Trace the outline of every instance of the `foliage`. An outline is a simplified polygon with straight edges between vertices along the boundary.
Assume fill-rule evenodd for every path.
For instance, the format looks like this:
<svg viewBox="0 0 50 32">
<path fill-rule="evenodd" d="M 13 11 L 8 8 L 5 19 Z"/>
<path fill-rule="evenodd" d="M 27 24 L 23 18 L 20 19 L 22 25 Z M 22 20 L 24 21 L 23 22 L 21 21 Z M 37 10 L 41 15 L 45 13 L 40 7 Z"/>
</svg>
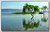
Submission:
<svg viewBox="0 0 50 32">
<path fill-rule="evenodd" d="M 45 10 L 47 9 L 47 6 L 44 6 L 40 9 Z"/>
<path fill-rule="evenodd" d="M 23 7 L 23 12 L 26 12 L 25 8 L 26 10 L 27 8 L 29 12 L 30 10 L 31 9 L 32 9 L 31 13 L 34 9 L 34 12 L 39 12 L 39 6 L 29 5 L 26 3 Z"/>
<path fill-rule="evenodd" d="M 23 20 L 23 26 L 25 29 L 26 30 L 30 28 L 38 27 L 39 25 L 39 20 L 36 24 L 36 22 L 32 23 L 28 21 L 28 22 L 27 24 L 25 20 Z"/>
<path fill-rule="evenodd" d="M 45 18 L 41 18 L 42 21 L 46 22 L 48 20 Z"/>
<path fill-rule="evenodd" d="M 44 9 L 48 8 L 46 7 L 48 6 L 43 6 Z"/>
<path fill-rule="evenodd" d="M 34 12 L 39 12 L 39 7 L 38 6 L 34 6 Z"/>
</svg>

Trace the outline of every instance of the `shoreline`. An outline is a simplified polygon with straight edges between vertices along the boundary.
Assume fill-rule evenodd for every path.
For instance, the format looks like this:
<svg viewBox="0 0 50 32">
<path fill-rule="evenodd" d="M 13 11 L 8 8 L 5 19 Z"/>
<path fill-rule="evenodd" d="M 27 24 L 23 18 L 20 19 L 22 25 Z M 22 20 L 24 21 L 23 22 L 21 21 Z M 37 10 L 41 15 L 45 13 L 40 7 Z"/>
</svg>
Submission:
<svg viewBox="0 0 50 32">
<path fill-rule="evenodd" d="M 16 12 L 12 14 L 42 14 L 44 13 L 40 13 L 30 12 Z"/>
</svg>

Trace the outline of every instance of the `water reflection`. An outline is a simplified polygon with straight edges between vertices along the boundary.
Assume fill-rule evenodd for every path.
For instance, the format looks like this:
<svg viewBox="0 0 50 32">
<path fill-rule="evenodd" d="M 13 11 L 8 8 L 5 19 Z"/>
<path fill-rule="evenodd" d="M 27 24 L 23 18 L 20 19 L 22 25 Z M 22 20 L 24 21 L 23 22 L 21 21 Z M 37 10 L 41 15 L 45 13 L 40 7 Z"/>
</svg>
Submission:
<svg viewBox="0 0 50 32">
<path fill-rule="evenodd" d="M 23 27 L 25 28 L 25 30 L 28 30 L 29 28 L 32 28 L 32 29 L 37 28 L 42 25 L 40 24 L 40 20 L 37 21 L 34 21 L 34 15 L 33 14 L 31 14 L 32 17 L 31 17 L 31 21 L 28 20 L 27 22 L 26 19 L 23 19 Z M 41 21 L 47 22 L 47 19 L 42 18 Z M 28 22 L 28 23 L 27 23 Z"/>
<path fill-rule="evenodd" d="M 40 19 L 44 22 L 47 22 L 48 18 L 43 17 L 43 18 Z"/>
<path fill-rule="evenodd" d="M 32 18 L 31 16 L 31 20 L 35 20 L 33 19 L 34 15 L 32 14 L 31 14 Z"/>
<path fill-rule="evenodd" d="M 24 18 L 23 21 L 23 28 L 24 26 L 25 30 L 28 30 L 30 28 L 34 29 L 32 28 L 38 28 L 40 24 L 40 23 L 39 19 L 38 22 L 34 21 L 36 22 L 32 21 L 34 22 L 30 21 L 26 21 Z M 33 18 L 32 16 L 31 21 Z M 27 22 L 29 23 L 26 23 Z"/>
<path fill-rule="evenodd" d="M 48 22 L 39 21 L 41 18 L 41 14 L 40 16 L 38 15 L 36 15 L 32 14 L 35 16 L 31 16 L 31 14 L 28 15 L 28 14 L 23 15 L 20 14 L 16 15 L 6 15 L 2 16 L 2 21 L 3 25 L 2 23 L 3 27 L 2 26 L 3 30 L 37 30 L 35 29 L 40 30 L 47 30 L 48 28 L 48 23 L 47 25 Z M 7 20 L 7 18 L 8 18 L 8 19 Z M 8 26 L 7 27 L 7 25 L 8 25 Z M 41 26 L 40 27 L 40 25 L 41 25 Z M 39 20 L 38 20 L 38 19 L 39 19 Z"/>
</svg>

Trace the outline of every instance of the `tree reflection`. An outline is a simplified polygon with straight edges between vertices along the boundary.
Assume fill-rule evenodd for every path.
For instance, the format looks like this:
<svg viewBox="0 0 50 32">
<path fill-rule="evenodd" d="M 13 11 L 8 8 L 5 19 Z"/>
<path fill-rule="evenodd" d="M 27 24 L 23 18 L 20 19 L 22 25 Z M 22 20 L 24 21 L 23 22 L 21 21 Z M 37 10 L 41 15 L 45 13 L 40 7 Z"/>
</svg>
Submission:
<svg viewBox="0 0 50 32">
<path fill-rule="evenodd" d="M 44 22 L 47 22 L 48 18 L 43 17 L 43 18 L 40 19 Z"/>
<path fill-rule="evenodd" d="M 25 19 L 23 19 L 23 27 L 26 29 L 24 30 L 28 30 L 30 28 L 35 28 L 39 27 L 39 21 L 37 22 L 32 22 L 31 24 L 31 20 L 29 23 L 29 20 L 27 24 Z"/>
<path fill-rule="evenodd" d="M 35 15 L 31 14 L 32 18 L 30 19 L 32 20 L 34 16 Z"/>
</svg>

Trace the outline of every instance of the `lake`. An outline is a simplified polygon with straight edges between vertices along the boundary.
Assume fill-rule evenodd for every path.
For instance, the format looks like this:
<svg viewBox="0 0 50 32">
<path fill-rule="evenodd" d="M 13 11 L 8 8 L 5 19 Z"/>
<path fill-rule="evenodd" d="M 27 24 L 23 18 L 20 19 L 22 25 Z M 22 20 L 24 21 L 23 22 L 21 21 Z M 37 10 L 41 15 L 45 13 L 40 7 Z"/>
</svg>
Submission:
<svg viewBox="0 0 50 32">
<path fill-rule="evenodd" d="M 48 26 L 48 19 L 47 22 L 45 22 L 41 21 L 41 19 L 43 16 L 43 14 L 34 14 L 34 20 L 31 20 L 31 17 L 33 19 L 31 15 L 32 14 L 11 14 L 15 12 L 20 12 L 18 11 L 22 12 L 22 10 L 20 11 L 21 10 L 17 10 L 13 9 L 15 10 L 9 9 L 2 9 L 1 13 L 2 12 L 1 16 L 2 14 L 1 21 L 1 26 L 2 30 L 7 31 L 8 30 L 12 31 L 10 30 L 17 31 L 21 31 L 25 30 L 23 26 L 23 19 L 25 19 L 27 23 L 28 21 L 31 22 L 35 22 L 33 21 L 38 22 L 39 19 L 40 23 L 40 26 L 36 28 L 30 28 L 27 30 L 48 30 L 49 29 Z M 47 15 L 49 14 L 45 14 Z M 47 17 L 49 16 L 45 16 Z"/>
</svg>

